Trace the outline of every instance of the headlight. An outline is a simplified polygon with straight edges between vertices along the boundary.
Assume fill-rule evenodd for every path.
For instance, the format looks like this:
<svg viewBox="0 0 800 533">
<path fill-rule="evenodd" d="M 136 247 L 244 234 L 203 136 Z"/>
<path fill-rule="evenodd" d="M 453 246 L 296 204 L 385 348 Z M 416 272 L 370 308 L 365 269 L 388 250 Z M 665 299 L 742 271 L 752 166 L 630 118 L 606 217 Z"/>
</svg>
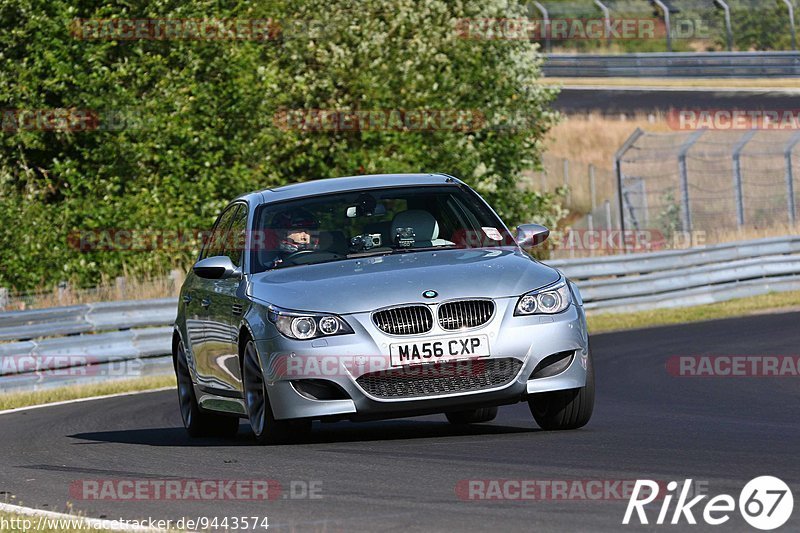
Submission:
<svg viewBox="0 0 800 533">
<path fill-rule="evenodd" d="M 547 315 L 560 313 L 567 309 L 571 302 L 570 291 L 565 281 L 555 286 L 538 290 L 523 295 L 518 302 L 515 309 L 514 315 L 519 316 L 539 314 L 543 314 Z"/>
<path fill-rule="evenodd" d="M 280 333 L 289 338 L 299 340 L 304 340 L 353 333 L 352 328 L 341 318 L 335 315 L 297 312 L 284 310 L 273 306 L 269 310 L 268 316 L 270 321 L 275 324 Z"/>
</svg>

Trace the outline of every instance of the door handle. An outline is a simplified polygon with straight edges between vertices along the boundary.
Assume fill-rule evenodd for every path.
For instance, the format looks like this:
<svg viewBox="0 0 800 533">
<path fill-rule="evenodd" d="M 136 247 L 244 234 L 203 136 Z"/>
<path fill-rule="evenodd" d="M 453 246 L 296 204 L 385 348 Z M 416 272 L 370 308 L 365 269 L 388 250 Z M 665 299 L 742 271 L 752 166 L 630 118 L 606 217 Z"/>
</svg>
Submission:
<svg viewBox="0 0 800 533">
<path fill-rule="evenodd" d="M 183 296 L 182 300 L 184 304 L 189 304 L 192 300 L 192 296 L 188 294 L 187 294 Z"/>
<path fill-rule="evenodd" d="M 201 301 L 201 305 L 203 308 L 207 308 L 210 306 L 211 302 L 209 299 L 205 298 Z"/>
</svg>

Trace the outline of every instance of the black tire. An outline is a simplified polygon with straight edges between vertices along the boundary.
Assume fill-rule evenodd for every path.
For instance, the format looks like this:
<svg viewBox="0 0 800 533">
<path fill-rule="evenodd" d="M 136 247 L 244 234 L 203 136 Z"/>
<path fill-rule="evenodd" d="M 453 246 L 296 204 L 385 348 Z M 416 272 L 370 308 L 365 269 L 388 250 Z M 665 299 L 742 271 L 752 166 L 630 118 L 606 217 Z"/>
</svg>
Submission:
<svg viewBox="0 0 800 533">
<path fill-rule="evenodd" d="M 493 420 L 496 418 L 498 411 L 498 407 L 486 407 L 472 410 L 449 412 L 445 413 L 448 421 L 452 424 L 457 425 L 463 425 L 467 424 L 488 422 Z"/>
<path fill-rule="evenodd" d="M 271 408 L 257 351 L 253 342 L 248 340 L 243 352 L 242 376 L 245 395 L 245 401 L 248 418 L 256 440 L 260 444 L 283 444 L 301 441 L 309 436 L 311 429 L 311 420 L 307 419 L 293 420 L 276 420 Z"/>
<path fill-rule="evenodd" d="M 529 397 L 528 402 L 532 415 L 540 427 L 545 430 L 569 430 L 581 428 L 589 422 L 593 411 L 595 395 L 595 383 L 593 363 L 590 355 L 587 360 L 587 382 L 583 388 L 534 394 Z"/>
<path fill-rule="evenodd" d="M 176 345 L 175 366 L 177 380 L 179 405 L 184 426 L 191 437 L 231 437 L 237 434 L 239 426 L 239 421 L 238 417 L 222 415 L 202 410 L 198 405 L 188 365 L 185 347 L 182 340 Z"/>
</svg>

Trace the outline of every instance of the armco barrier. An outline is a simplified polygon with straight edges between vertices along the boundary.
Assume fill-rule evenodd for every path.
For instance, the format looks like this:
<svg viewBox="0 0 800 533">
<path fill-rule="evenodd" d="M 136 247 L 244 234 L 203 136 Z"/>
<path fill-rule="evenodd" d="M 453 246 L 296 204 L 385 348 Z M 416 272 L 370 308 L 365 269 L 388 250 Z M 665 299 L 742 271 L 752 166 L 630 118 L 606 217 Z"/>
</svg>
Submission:
<svg viewBox="0 0 800 533">
<path fill-rule="evenodd" d="M 560 269 L 580 287 L 587 311 L 618 312 L 646 310 L 669 307 L 682 307 L 722 301 L 747 296 L 800 289 L 800 235 L 725 244 L 687 250 L 623 255 L 613 257 L 552 261 L 550 265 Z"/>
<path fill-rule="evenodd" d="M 0 391 L 40 388 L 117 377 L 108 368 L 122 361 L 136 361 L 136 370 L 142 375 L 171 372 L 170 354 L 172 325 L 178 304 L 174 298 L 165 299 L 103 303 L 37 310 L 0 313 L 0 346 Z M 696 305 L 774 292 L 800 290 L 800 235 L 725 244 L 695 249 L 547 262 L 561 270 L 580 287 L 587 312 L 621 312 Z M 26 367 L 14 363 L 25 358 L 52 358 L 46 371 L 26 371 Z M 73 365 L 83 365 L 87 360 L 91 362 L 92 372 L 57 372 Z"/>
<path fill-rule="evenodd" d="M 559 78 L 624 77 L 628 78 L 665 77 L 716 77 L 720 78 L 733 77 L 800 77 L 800 52 L 689 52 L 685 53 L 646 53 L 609 55 L 589 54 L 547 54 L 542 70 L 546 76 Z"/>
</svg>

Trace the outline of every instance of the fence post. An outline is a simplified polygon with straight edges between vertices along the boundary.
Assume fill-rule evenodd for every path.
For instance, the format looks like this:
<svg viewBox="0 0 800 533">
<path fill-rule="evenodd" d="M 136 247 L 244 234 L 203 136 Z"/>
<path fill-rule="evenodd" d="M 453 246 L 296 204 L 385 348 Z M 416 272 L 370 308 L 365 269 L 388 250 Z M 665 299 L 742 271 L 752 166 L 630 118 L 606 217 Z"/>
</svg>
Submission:
<svg viewBox="0 0 800 533">
<path fill-rule="evenodd" d="M 800 142 L 800 132 L 796 132 L 792 137 L 788 143 L 785 153 L 786 171 L 786 181 L 788 200 L 788 207 L 789 221 L 793 226 L 796 222 L 796 209 L 794 191 L 793 152 L 795 148 Z"/>
<path fill-rule="evenodd" d="M 671 29 L 670 8 L 664 4 L 661 0 L 654 0 L 654 4 L 656 4 L 662 11 L 664 15 L 665 24 L 666 28 L 666 37 L 667 51 L 672 53 L 672 40 Z"/>
<path fill-rule="evenodd" d="M 794 17 L 794 7 L 791 0 L 783 0 L 788 9 L 791 34 L 792 50 L 797 50 L 797 46 L 796 27 Z"/>
<path fill-rule="evenodd" d="M 589 164 L 589 181 L 591 200 L 591 206 L 593 212 L 596 208 L 596 189 L 595 168 L 593 164 Z"/>
<path fill-rule="evenodd" d="M 714 0 L 716 4 L 723 8 L 724 12 L 726 27 L 728 50 L 733 52 L 733 36 L 731 20 L 731 13 L 730 8 L 726 1 L 722 0 Z"/>
<path fill-rule="evenodd" d="M 533 4 L 541 13 L 543 18 L 543 29 L 545 33 L 545 51 L 549 54 L 552 50 L 551 39 L 550 24 L 550 20 L 548 11 L 544 5 L 537 1 L 534 1 Z"/>
<path fill-rule="evenodd" d="M 9 304 L 9 293 L 8 289 L 4 287 L 0 287 L 0 311 L 4 311 Z"/>
<path fill-rule="evenodd" d="M 686 161 L 689 150 L 693 147 L 706 130 L 698 130 L 690 135 L 686 142 L 680 148 L 678 160 L 680 177 L 681 199 L 683 211 L 683 231 L 691 234 L 692 230 L 692 221 L 690 207 L 690 203 L 688 179 L 688 170 Z"/>
<path fill-rule="evenodd" d="M 590 238 L 594 239 L 595 237 L 594 232 L 594 228 L 593 213 L 590 212 L 587 216 L 588 232 Z M 592 256 L 594 255 L 594 247 L 589 246 L 589 255 Z"/>
<path fill-rule="evenodd" d="M 605 209 L 606 223 L 606 229 L 609 230 L 614 229 L 612 228 L 611 209 L 611 204 L 609 200 L 606 200 L 604 205 Z M 623 241 L 624 243 L 624 238 Z"/>
<path fill-rule="evenodd" d="M 170 270 L 169 279 L 171 280 L 173 291 L 177 293 L 180 289 L 184 281 L 184 274 L 182 270 L 176 269 Z"/>
<path fill-rule="evenodd" d="M 115 278 L 115 283 L 117 295 L 118 299 L 124 299 L 126 295 L 127 286 L 127 281 L 124 276 L 120 276 Z"/>
<path fill-rule="evenodd" d="M 610 10 L 604 3 L 599 0 L 594 0 L 595 5 L 600 8 L 604 15 L 606 31 L 606 43 L 608 47 L 611 43 L 611 39 L 612 31 L 611 21 Z"/>
<path fill-rule="evenodd" d="M 745 222 L 744 213 L 743 186 L 741 167 L 741 153 L 749 142 L 756 134 L 756 130 L 751 130 L 744 134 L 734 148 L 733 159 L 733 165 L 735 197 L 737 209 L 737 220 L 739 228 L 743 227 Z"/>
<path fill-rule="evenodd" d="M 60 281 L 57 287 L 58 300 L 61 305 L 64 301 L 69 290 L 69 285 L 67 281 Z"/>
<path fill-rule="evenodd" d="M 618 151 L 615 155 L 615 159 L 614 163 L 617 180 L 620 228 L 622 233 L 623 252 L 627 254 L 627 247 L 625 235 L 624 195 L 623 186 L 622 159 L 624 156 L 640 138 L 644 135 L 644 131 L 639 128 L 637 128 Z"/>
</svg>

